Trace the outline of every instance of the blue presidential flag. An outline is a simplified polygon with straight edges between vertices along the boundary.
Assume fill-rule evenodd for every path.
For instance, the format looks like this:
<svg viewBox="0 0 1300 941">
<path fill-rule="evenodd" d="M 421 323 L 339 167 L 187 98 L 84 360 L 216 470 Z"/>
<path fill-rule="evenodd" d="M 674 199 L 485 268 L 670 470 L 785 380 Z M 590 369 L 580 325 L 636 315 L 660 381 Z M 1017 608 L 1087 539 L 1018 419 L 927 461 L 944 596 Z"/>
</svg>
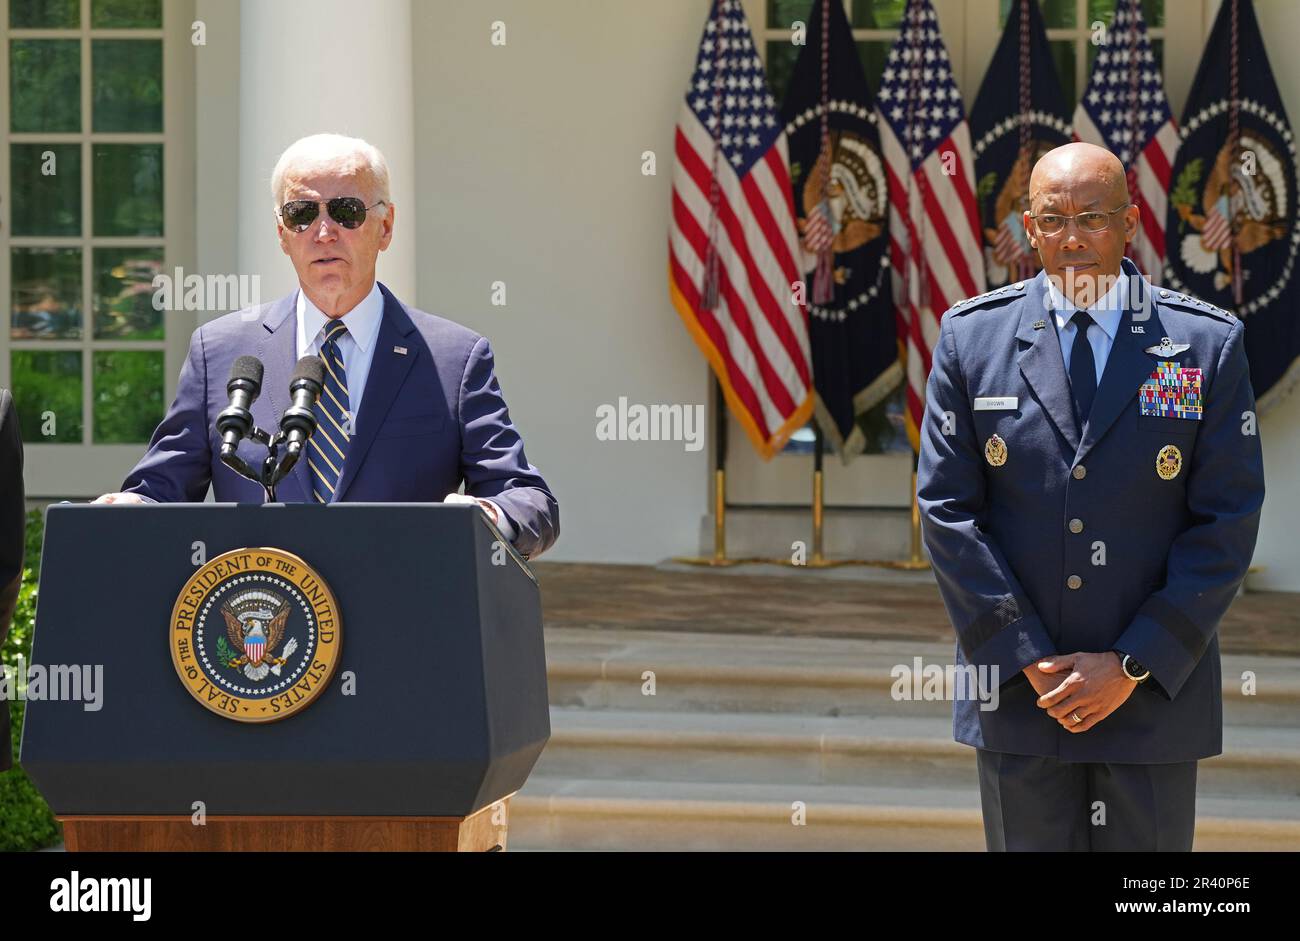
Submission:
<svg viewBox="0 0 1300 941">
<path fill-rule="evenodd" d="M 1297 157 L 1294 139 L 1268 61 L 1251 0 L 1224 0 L 1195 78 L 1181 124 L 1182 143 L 1173 170 L 1167 217 L 1167 285 L 1234 311 L 1245 323 L 1245 344 L 1258 410 L 1265 410 L 1283 394 L 1296 378 L 1295 363 L 1300 351 L 1295 270 L 1300 237 L 1297 227 Z"/>
<path fill-rule="evenodd" d="M 1036 251 L 1031 248 L 1023 226 L 1022 213 L 1029 208 L 1029 176 L 1033 166 L 1044 153 L 1071 140 L 1070 114 L 1052 56 L 1037 0 L 1014 0 L 1001 40 L 975 99 L 970 119 L 986 278 L 990 288 L 1033 277 L 1041 267 Z"/>
<path fill-rule="evenodd" d="M 793 197 L 799 233 L 801 259 L 797 262 L 806 283 L 818 425 L 846 459 L 860 451 L 864 440 L 855 418 L 876 405 L 898 386 L 902 375 L 888 275 L 888 186 L 876 123 L 875 105 L 840 0 L 813 0 L 806 36 L 781 113 L 789 143 Z"/>
</svg>

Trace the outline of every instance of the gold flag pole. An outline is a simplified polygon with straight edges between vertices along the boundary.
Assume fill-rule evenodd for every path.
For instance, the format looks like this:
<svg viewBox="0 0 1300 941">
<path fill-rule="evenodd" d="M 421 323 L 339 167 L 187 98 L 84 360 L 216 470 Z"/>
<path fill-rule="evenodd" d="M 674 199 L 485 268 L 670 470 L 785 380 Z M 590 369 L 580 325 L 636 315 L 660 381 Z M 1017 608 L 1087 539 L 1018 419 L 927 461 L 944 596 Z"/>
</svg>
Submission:
<svg viewBox="0 0 1300 941">
<path fill-rule="evenodd" d="M 753 560 L 727 558 L 726 550 L 726 492 L 727 418 L 725 398 L 720 384 L 714 375 L 713 380 L 715 392 L 715 456 L 713 513 L 714 519 L 714 545 L 712 556 L 674 557 L 674 562 L 692 565 L 721 567 L 734 565 Z"/>
<path fill-rule="evenodd" d="M 914 451 L 911 479 L 912 484 L 911 491 L 912 496 L 911 507 L 911 545 L 909 558 L 904 560 L 879 560 L 868 563 L 881 567 L 905 570 L 921 570 L 928 569 L 930 565 L 922 550 L 922 537 L 920 511 L 917 496 L 917 456 Z"/>
</svg>

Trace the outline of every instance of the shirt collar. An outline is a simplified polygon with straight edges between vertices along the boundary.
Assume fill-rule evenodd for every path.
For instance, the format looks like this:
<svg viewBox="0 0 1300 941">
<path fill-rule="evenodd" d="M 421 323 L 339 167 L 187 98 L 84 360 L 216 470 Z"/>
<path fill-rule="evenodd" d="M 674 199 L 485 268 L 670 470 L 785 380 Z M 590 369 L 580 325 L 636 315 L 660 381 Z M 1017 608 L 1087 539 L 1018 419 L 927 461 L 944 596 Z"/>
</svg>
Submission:
<svg viewBox="0 0 1300 941">
<path fill-rule="evenodd" d="M 356 306 L 341 317 L 348 329 L 348 334 L 362 352 L 367 352 L 376 340 L 383 313 L 383 298 L 376 280 L 371 290 Z M 296 301 L 299 349 L 306 352 L 316 340 L 329 318 L 314 305 L 300 288 Z"/>
<path fill-rule="evenodd" d="M 1112 286 L 1095 304 L 1086 309 L 1096 324 L 1101 327 L 1113 342 L 1119 324 L 1124 312 L 1124 291 L 1129 282 L 1126 272 L 1122 270 Z M 1055 310 L 1056 324 L 1059 330 L 1064 328 L 1078 309 L 1055 285 L 1052 278 L 1046 278 L 1048 294 Z"/>
</svg>

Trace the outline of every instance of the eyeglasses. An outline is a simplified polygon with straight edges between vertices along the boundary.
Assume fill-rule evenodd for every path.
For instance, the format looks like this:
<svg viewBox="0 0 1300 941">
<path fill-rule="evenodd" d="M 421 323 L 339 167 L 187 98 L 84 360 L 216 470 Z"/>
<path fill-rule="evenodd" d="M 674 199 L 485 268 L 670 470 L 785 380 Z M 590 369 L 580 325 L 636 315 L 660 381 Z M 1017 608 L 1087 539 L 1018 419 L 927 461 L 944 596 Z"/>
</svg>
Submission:
<svg viewBox="0 0 1300 941">
<path fill-rule="evenodd" d="M 386 203 L 383 199 L 368 207 L 358 197 L 336 197 L 324 202 L 328 214 L 332 220 L 344 228 L 355 229 L 364 223 L 368 210 Z M 301 199 L 286 202 L 280 209 L 280 216 L 284 225 L 292 231 L 302 233 L 318 218 L 321 201 Z"/>
<path fill-rule="evenodd" d="M 1111 211 L 1089 211 L 1071 215 L 1054 214 L 1050 213 L 1029 216 L 1036 221 L 1038 231 L 1045 236 L 1053 236 L 1061 233 L 1071 219 L 1077 220 L 1080 229 L 1087 232 L 1096 233 L 1106 230 L 1110 223 L 1110 218 L 1113 214 L 1124 210 L 1133 204 L 1127 203 Z"/>
</svg>

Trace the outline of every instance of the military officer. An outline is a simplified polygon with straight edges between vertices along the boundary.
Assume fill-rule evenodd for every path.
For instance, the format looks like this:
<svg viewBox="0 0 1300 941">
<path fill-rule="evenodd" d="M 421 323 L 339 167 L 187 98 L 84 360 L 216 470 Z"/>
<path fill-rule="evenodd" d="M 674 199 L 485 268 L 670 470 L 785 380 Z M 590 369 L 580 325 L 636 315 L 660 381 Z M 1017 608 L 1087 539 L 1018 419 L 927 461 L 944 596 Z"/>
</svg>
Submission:
<svg viewBox="0 0 1300 941">
<path fill-rule="evenodd" d="M 1222 709 L 1218 626 L 1252 558 L 1264 493 L 1262 458 L 1240 320 L 1205 301 L 1152 286 L 1122 252 L 1141 224 L 1119 160 L 1105 149 L 1076 141 L 1046 153 L 1033 169 L 1024 226 L 1044 268 L 1037 277 L 955 304 L 942 318 L 928 381 L 917 492 L 927 548 L 957 638 L 956 661 L 999 678 L 997 709 L 982 710 L 975 697 L 954 700 L 954 738 L 975 747 L 987 845 L 990 850 L 1189 850 L 1194 830 L 1197 760 L 1222 752 Z"/>
</svg>

